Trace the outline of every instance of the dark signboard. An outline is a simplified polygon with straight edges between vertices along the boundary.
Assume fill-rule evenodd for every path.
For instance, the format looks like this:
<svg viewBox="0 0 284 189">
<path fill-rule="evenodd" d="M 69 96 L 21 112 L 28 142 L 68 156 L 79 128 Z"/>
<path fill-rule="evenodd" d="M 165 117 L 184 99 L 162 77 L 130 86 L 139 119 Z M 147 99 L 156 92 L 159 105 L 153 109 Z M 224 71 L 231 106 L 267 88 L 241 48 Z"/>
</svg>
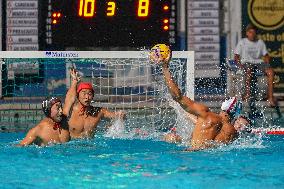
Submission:
<svg viewBox="0 0 284 189">
<path fill-rule="evenodd" d="M 176 0 L 103 0 L 99 1 L 93 0 L 67 0 L 53 1 L 49 0 L 42 3 L 40 11 L 40 18 L 41 22 L 40 31 L 40 47 L 46 49 L 63 49 L 73 47 L 77 48 L 96 47 L 104 48 L 115 47 L 150 47 L 157 43 L 165 43 L 173 45 L 176 43 L 176 31 L 177 27 L 176 16 Z"/>
</svg>

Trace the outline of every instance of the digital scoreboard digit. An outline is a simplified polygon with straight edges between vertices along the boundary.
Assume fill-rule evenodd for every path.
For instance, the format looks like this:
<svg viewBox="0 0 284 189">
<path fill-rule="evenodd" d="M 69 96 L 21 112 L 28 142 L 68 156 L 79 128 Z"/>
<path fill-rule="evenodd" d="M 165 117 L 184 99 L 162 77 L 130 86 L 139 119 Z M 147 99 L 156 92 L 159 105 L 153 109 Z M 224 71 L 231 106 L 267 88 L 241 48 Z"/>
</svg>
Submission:
<svg viewBox="0 0 284 189">
<path fill-rule="evenodd" d="M 45 16 L 44 32 L 43 36 L 44 44 L 48 46 L 55 46 L 63 48 L 72 47 L 138 47 L 151 46 L 157 43 L 163 43 L 174 44 L 176 35 L 176 17 L 175 8 L 176 0 L 48 0 L 47 11 L 41 11 Z"/>
</svg>

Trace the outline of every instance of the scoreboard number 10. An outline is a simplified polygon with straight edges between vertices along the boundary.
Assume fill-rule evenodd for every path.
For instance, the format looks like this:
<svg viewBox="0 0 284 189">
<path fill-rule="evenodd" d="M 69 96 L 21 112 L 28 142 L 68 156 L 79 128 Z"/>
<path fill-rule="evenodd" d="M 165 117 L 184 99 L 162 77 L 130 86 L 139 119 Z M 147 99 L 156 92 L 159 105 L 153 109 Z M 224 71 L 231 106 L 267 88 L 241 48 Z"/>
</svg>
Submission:
<svg viewBox="0 0 284 189">
<path fill-rule="evenodd" d="M 89 18 L 94 17 L 96 13 L 96 0 L 79 0 L 78 16 L 80 17 L 84 17 Z M 138 0 L 137 15 L 139 17 L 146 17 L 150 14 L 149 13 L 150 0 Z M 115 16 L 116 10 L 116 2 L 112 1 L 109 1 L 108 3 L 107 1 L 106 16 L 109 16 L 107 17 Z"/>
</svg>

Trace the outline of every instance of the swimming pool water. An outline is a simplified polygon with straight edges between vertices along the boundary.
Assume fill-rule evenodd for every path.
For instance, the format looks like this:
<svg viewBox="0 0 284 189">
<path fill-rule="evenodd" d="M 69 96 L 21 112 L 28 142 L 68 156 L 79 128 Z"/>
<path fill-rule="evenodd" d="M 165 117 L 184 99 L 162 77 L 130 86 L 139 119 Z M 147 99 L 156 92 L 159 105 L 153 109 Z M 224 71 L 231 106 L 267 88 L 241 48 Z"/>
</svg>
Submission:
<svg viewBox="0 0 284 189">
<path fill-rule="evenodd" d="M 284 188 L 284 136 L 272 136 L 264 138 L 261 144 L 243 144 L 233 145 L 212 150 L 196 152 L 185 152 L 181 151 L 184 147 L 153 140 L 123 139 L 112 139 L 99 136 L 94 139 L 72 141 L 65 144 L 46 147 L 38 147 L 34 146 L 24 147 L 15 147 L 16 140 L 24 138 L 24 133 L 0 133 L 0 188 L 43 188 L 154 188 L 241 188 Z"/>
</svg>

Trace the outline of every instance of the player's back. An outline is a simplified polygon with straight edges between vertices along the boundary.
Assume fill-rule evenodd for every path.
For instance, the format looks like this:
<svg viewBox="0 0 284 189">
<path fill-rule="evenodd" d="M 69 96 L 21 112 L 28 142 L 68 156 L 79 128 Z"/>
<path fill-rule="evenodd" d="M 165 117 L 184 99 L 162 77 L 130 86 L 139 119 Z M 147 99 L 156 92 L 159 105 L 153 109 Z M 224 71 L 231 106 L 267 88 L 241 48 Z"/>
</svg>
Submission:
<svg viewBox="0 0 284 189">
<path fill-rule="evenodd" d="M 212 146 L 212 143 L 219 132 L 221 127 L 222 127 L 222 123 L 220 117 L 216 114 L 212 112 L 209 112 L 205 119 L 204 118 L 198 117 L 197 122 L 193 131 L 192 135 L 191 144 L 192 148 L 198 148 L 196 149 L 202 148 L 206 148 Z"/>
</svg>

